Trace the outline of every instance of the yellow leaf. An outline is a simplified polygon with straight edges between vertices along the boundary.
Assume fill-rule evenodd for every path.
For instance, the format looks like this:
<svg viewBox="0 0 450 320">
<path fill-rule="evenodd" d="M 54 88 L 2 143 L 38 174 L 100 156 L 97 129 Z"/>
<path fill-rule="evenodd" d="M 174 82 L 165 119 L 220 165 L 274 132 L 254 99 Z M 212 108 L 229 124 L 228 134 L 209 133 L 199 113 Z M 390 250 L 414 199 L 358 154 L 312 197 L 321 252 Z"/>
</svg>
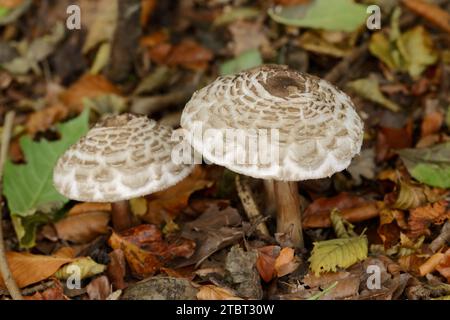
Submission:
<svg viewBox="0 0 450 320">
<path fill-rule="evenodd" d="M 337 271 L 337 267 L 346 268 L 361 260 L 367 259 L 368 249 L 368 241 L 366 236 L 358 236 L 360 237 L 343 238 L 317 242 L 314 243 L 314 247 L 310 258 L 309 259 L 311 270 L 317 275 L 323 272 L 333 272 Z"/>
<path fill-rule="evenodd" d="M 70 276 L 74 275 L 74 269 L 79 268 L 80 279 L 88 278 L 101 273 L 105 271 L 106 267 L 105 265 L 99 264 L 89 257 L 82 257 L 64 266 L 57 271 L 54 276 L 61 280 L 67 280 Z"/>
</svg>

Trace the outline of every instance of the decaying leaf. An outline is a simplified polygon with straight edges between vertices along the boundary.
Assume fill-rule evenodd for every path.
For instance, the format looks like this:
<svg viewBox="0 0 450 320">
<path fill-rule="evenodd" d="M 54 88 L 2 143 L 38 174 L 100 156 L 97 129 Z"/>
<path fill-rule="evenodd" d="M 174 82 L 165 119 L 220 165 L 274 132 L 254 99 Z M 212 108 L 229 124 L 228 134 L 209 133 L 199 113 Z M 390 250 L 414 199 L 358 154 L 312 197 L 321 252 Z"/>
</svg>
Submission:
<svg viewBox="0 0 450 320">
<path fill-rule="evenodd" d="M 158 224 L 164 222 L 167 217 L 174 219 L 183 209 L 187 207 L 190 195 L 196 191 L 212 186 L 213 182 L 207 179 L 206 175 L 206 171 L 199 166 L 198 165 L 189 176 L 177 184 L 165 190 L 154 193 L 148 197 L 147 212 L 142 218 L 146 221 L 151 223 Z"/>
<path fill-rule="evenodd" d="M 278 246 L 273 245 L 269 246 L 258 248 L 258 258 L 256 262 L 256 267 L 262 279 L 266 282 L 270 282 L 276 275 L 275 262 L 280 253 L 281 248 Z"/>
<path fill-rule="evenodd" d="M 160 231 L 153 225 L 142 225 L 128 230 L 119 235 L 114 232 L 108 241 L 109 245 L 115 250 L 119 249 L 122 250 L 130 268 L 134 275 L 139 278 L 144 278 L 152 275 L 167 262 L 177 257 L 189 258 L 194 254 L 195 244 L 193 241 L 181 238 L 177 238 L 170 241 L 164 240 Z"/>
<path fill-rule="evenodd" d="M 431 223 L 437 224 L 441 224 L 450 218 L 450 210 L 447 209 L 447 202 L 443 200 L 410 210 L 410 215 L 408 220 L 408 224 L 410 229 L 410 235 L 413 237 L 417 237 L 421 235 L 428 235 L 430 232 L 428 228 Z"/>
<path fill-rule="evenodd" d="M 48 256 L 44 255 L 39 255 L 27 253 L 11 252 L 6 253 L 8 264 L 15 280 L 19 287 L 22 288 L 34 283 L 44 280 L 55 274 L 60 267 L 73 261 L 73 251 L 65 250 L 63 254 L 62 250 L 59 255 Z M 0 287 L 4 287 L 4 284 L 0 276 Z"/>
<path fill-rule="evenodd" d="M 84 213 L 74 214 L 69 214 L 64 218 L 54 224 L 57 234 L 60 239 L 77 243 L 86 243 L 93 240 L 98 236 L 102 234 L 106 234 L 108 231 L 108 225 L 110 218 L 110 213 L 105 211 L 89 211 Z"/>
<path fill-rule="evenodd" d="M 193 256 L 177 265 L 179 267 L 195 264 L 198 265 L 215 252 L 223 248 L 236 242 L 244 236 L 244 231 L 241 225 L 242 221 L 241 217 L 236 209 L 229 207 L 222 209 L 215 204 L 208 207 L 200 217 L 193 221 L 185 224 L 181 234 L 182 237 L 196 241 L 196 250 Z"/>
</svg>

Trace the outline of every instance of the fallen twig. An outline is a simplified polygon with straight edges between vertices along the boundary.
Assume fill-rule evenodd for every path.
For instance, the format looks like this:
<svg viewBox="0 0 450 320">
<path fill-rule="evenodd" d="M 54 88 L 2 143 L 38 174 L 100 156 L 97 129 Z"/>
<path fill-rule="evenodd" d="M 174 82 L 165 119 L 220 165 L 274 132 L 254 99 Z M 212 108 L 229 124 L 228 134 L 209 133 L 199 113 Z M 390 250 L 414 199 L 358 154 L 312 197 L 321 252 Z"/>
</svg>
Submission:
<svg viewBox="0 0 450 320">
<path fill-rule="evenodd" d="M 23 300 L 20 290 L 11 273 L 11 271 L 8 265 L 3 238 L 2 219 L 3 205 L 2 188 L 2 184 L 3 170 L 7 155 L 10 141 L 13 124 L 14 116 L 15 116 L 14 111 L 9 111 L 6 115 L 4 123 L 1 148 L 0 153 L 0 221 L 0 272 L 6 286 L 11 296 L 15 300 Z"/>
</svg>

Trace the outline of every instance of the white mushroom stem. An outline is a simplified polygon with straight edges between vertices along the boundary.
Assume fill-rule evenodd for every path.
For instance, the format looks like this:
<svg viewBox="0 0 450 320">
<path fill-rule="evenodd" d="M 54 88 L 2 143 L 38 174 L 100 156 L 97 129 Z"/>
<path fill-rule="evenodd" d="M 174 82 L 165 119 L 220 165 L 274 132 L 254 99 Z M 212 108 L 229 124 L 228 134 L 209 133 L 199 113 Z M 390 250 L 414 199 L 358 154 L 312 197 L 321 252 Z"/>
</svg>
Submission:
<svg viewBox="0 0 450 320">
<path fill-rule="evenodd" d="M 131 227 L 132 226 L 132 222 L 131 215 L 129 207 L 129 203 L 126 199 L 122 201 L 114 202 L 112 204 L 112 212 L 111 210 L 112 216 L 112 221 L 113 227 L 115 231 L 122 231 L 127 229 Z"/>
<path fill-rule="evenodd" d="M 277 232 L 290 235 L 291 240 L 294 246 L 300 248 L 304 247 L 302 228 L 301 212 L 300 207 L 300 200 L 298 192 L 297 182 L 273 181 L 275 198 L 277 209 Z"/>
</svg>

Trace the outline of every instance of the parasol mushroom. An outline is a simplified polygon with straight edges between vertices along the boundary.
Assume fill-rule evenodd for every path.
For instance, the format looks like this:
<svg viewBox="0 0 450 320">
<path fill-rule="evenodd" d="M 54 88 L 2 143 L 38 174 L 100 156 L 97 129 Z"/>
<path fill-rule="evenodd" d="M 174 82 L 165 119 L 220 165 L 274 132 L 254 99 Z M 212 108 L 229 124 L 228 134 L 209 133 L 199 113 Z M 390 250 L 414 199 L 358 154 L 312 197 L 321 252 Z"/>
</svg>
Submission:
<svg viewBox="0 0 450 320">
<path fill-rule="evenodd" d="M 162 190 L 174 185 L 191 173 L 193 169 L 193 165 L 176 164 L 172 162 L 171 153 L 175 142 L 171 141 L 172 129 L 146 117 L 129 114 L 124 114 L 116 116 L 109 116 L 99 122 L 82 138 L 75 144 L 68 149 L 58 161 L 54 169 L 53 177 L 54 185 L 59 192 L 68 198 L 73 200 L 95 202 L 112 202 L 112 220 L 114 228 L 119 231 L 131 227 L 131 217 L 129 212 L 127 200 Z"/>
<path fill-rule="evenodd" d="M 187 139 L 195 151 L 203 155 L 205 160 L 225 167 L 238 173 L 260 179 L 273 180 L 277 211 L 277 232 L 289 235 L 294 245 L 303 248 L 303 242 L 300 205 L 297 181 L 327 177 L 348 167 L 353 157 L 360 151 L 363 137 L 363 123 L 355 110 L 352 102 L 347 95 L 325 80 L 278 65 L 264 65 L 237 74 L 219 77 L 214 82 L 195 92 L 182 113 L 181 125 L 186 131 Z"/>
</svg>

